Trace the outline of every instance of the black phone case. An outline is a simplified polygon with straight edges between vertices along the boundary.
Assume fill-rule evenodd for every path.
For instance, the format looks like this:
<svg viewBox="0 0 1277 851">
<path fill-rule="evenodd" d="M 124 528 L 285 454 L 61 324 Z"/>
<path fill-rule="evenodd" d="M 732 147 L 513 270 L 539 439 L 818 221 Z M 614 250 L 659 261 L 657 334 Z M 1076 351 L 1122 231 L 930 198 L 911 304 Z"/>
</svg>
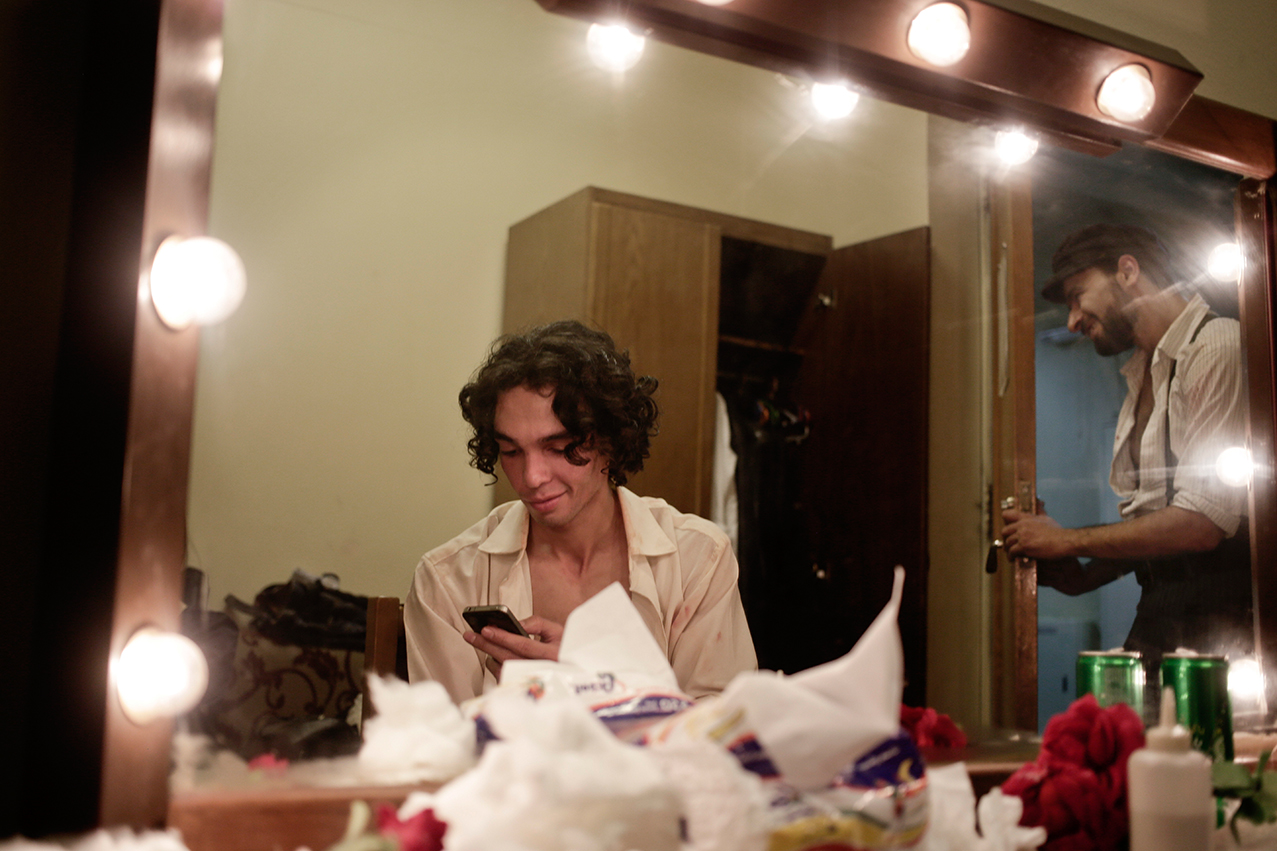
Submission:
<svg viewBox="0 0 1277 851">
<path fill-rule="evenodd" d="M 514 617 L 506 612 L 498 610 L 491 610 L 487 611 L 475 611 L 463 612 L 463 617 L 474 632 L 480 632 L 486 626 L 492 626 L 514 634 L 526 636 L 526 632 Z"/>
</svg>

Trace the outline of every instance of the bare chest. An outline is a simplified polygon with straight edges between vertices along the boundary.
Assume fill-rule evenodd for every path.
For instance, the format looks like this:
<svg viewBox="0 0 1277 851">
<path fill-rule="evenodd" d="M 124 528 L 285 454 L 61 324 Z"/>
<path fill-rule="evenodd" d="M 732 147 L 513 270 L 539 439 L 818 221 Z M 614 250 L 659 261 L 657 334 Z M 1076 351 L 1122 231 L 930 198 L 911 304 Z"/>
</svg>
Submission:
<svg viewBox="0 0 1277 851">
<path fill-rule="evenodd" d="M 618 582 L 629 591 L 628 555 L 623 546 L 619 551 L 611 551 L 601 554 L 584 565 L 567 564 L 551 555 L 529 555 L 534 614 L 560 624 L 564 623 L 568 614 L 578 606 L 614 582 Z"/>
<path fill-rule="evenodd" d="M 1135 419 L 1131 438 L 1128 444 L 1128 449 L 1133 466 L 1138 470 L 1140 466 L 1140 449 L 1145 431 L 1148 425 L 1154 405 L 1151 377 L 1146 371 L 1136 406 Z"/>
</svg>

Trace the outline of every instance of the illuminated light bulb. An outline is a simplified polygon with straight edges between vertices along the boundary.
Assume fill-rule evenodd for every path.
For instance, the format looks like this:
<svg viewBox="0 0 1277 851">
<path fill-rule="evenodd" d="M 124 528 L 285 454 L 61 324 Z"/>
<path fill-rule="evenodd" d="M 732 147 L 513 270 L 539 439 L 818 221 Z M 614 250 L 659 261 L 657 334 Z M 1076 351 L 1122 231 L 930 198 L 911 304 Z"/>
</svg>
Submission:
<svg viewBox="0 0 1277 851">
<path fill-rule="evenodd" d="M 1097 106 L 1102 112 L 1122 122 L 1136 122 L 1147 116 L 1154 106 L 1156 95 L 1148 69 L 1139 64 L 1129 64 L 1112 71 L 1104 81 L 1097 96 Z"/>
<path fill-rule="evenodd" d="M 1234 703 L 1247 703 L 1256 701 L 1263 691 L 1265 677 L 1256 659 L 1247 658 L 1230 661 L 1227 688 Z"/>
<path fill-rule="evenodd" d="M 860 98 L 859 94 L 840 84 L 815 83 L 812 87 L 810 96 L 813 107 L 821 118 L 828 120 L 833 120 L 845 117 L 854 110 Z"/>
<path fill-rule="evenodd" d="M 226 243 L 210 237 L 185 238 L 172 236 L 164 240 L 156 252 L 150 272 L 150 292 L 152 300 L 161 318 L 169 327 L 179 330 L 194 322 L 207 325 L 221 321 L 233 313 L 243 299 L 246 283 L 245 267 L 236 252 Z"/>
<path fill-rule="evenodd" d="M 594 64 L 603 70 L 620 73 L 632 68 L 638 61 L 643 52 L 646 40 L 643 36 L 635 34 L 623 25 L 592 24 L 587 32 L 587 51 Z"/>
<path fill-rule="evenodd" d="M 1231 447 L 1223 451 L 1218 457 L 1216 464 L 1216 472 L 1221 481 L 1230 486 L 1241 487 L 1249 484 L 1253 474 L 1253 463 L 1250 452 L 1242 447 Z"/>
<path fill-rule="evenodd" d="M 1243 264 L 1243 259 L 1240 247 L 1237 243 L 1223 243 L 1212 249 L 1207 262 L 1207 270 L 1211 277 L 1220 282 L 1231 282 L 1236 281 L 1240 278 Z"/>
<path fill-rule="evenodd" d="M 908 47 L 915 56 L 934 66 L 945 67 L 952 65 L 964 58 L 970 48 L 970 30 L 966 12 L 955 3 L 941 2 L 924 8 L 913 20 L 908 28 L 907 41 Z"/>
<path fill-rule="evenodd" d="M 208 683 L 208 667 L 204 655 L 196 644 L 186 636 L 145 626 L 130 637 L 113 666 L 113 674 L 117 696 L 126 717 L 140 725 L 162 717 L 175 717 L 193 708 L 203 695 Z"/>
<path fill-rule="evenodd" d="M 1033 138 L 1020 130 L 1004 130 L 997 133 L 995 139 L 995 150 L 1002 161 L 1009 166 L 1013 166 L 1023 164 L 1033 157 L 1039 146 L 1038 140 Z"/>
</svg>

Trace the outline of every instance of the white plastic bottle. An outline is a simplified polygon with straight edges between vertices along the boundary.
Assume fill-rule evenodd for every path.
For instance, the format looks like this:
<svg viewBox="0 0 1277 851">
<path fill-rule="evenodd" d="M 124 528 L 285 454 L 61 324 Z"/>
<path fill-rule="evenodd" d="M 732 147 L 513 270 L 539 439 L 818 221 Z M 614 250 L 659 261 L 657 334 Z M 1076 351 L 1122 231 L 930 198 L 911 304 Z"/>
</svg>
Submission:
<svg viewBox="0 0 1277 851">
<path fill-rule="evenodd" d="M 1128 762 L 1128 792 L 1130 823 L 1130 851 L 1208 851 L 1215 819 L 1210 759 L 1204 754 L 1192 749 L 1189 731 L 1176 723 L 1176 704 L 1174 690 L 1168 687 L 1162 693 L 1159 725 L 1147 730 L 1145 747 L 1132 753 Z"/>
</svg>

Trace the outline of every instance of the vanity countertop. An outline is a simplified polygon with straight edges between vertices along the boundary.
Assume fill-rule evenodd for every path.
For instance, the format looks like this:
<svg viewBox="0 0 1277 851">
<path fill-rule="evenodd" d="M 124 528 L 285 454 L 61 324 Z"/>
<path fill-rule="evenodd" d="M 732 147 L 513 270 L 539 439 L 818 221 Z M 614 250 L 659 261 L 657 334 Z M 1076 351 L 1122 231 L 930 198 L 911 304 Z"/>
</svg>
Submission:
<svg viewBox="0 0 1277 851">
<path fill-rule="evenodd" d="M 434 791 L 438 784 L 417 786 L 392 786 L 325 788 L 299 787 L 220 789 L 200 789 L 174 793 L 169 806 L 168 826 L 179 830 L 189 851 L 293 851 L 301 847 L 321 851 L 336 843 L 345 833 L 353 801 L 364 801 L 374 808 L 383 803 L 398 807 L 413 791 Z"/>
</svg>

